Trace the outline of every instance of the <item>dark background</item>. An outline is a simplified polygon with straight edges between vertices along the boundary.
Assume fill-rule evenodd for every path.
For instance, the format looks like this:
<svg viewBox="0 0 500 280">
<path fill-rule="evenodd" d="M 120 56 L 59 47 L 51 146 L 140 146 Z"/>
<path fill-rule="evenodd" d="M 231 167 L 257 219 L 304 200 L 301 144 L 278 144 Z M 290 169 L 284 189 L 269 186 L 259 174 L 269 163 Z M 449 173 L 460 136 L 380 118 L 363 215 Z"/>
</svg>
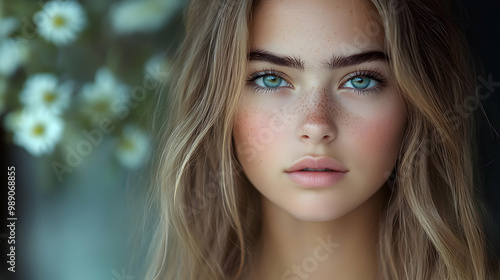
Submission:
<svg viewBox="0 0 500 280">
<path fill-rule="evenodd" d="M 483 86 L 480 93 L 485 95 L 489 92 L 490 96 L 481 102 L 485 112 L 476 109 L 475 116 L 478 129 L 477 142 L 479 153 L 479 166 L 481 177 L 484 181 L 484 186 L 479 187 L 483 190 L 485 204 L 489 213 L 486 224 L 488 238 L 494 248 L 497 258 L 500 258 L 500 141 L 499 137 L 500 131 L 500 1 L 485 1 L 463 0 L 463 2 L 456 4 L 458 8 L 456 13 L 457 23 L 463 29 L 469 44 L 475 56 L 478 70 L 478 75 L 491 82 L 492 87 Z"/>
</svg>

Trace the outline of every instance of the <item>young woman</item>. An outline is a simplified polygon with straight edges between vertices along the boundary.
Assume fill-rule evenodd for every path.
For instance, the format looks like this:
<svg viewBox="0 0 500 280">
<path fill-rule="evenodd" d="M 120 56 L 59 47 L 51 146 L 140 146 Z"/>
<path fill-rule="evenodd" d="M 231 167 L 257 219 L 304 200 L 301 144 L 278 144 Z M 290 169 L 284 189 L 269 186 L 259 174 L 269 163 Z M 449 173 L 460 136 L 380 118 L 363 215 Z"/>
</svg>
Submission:
<svg viewBox="0 0 500 280">
<path fill-rule="evenodd" d="M 157 174 L 150 195 L 159 212 L 146 279 L 449 279 L 457 280 L 497 279 L 487 253 L 479 203 L 474 187 L 471 109 L 467 102 L 476 101 L 475 78 L 467 51 L 450 15 L 440 1 L 326 0 L 192 0 L 187 11 L 185 38 L 177 56 L 167 100 L 168 119 L 162 120 Z"/>
</svg>

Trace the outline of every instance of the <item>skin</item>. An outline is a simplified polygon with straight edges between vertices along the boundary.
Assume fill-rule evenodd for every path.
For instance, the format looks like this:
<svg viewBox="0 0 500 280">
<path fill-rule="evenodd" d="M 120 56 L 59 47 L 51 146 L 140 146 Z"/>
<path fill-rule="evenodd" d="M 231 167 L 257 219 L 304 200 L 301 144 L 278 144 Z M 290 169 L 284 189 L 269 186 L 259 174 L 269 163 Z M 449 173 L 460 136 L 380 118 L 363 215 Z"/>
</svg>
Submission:
<svg viewBox="0 0 500 280">
<path fill-rule="evenodd" d="M 391 78 L 390 68 L 386 61 L 376 60 L 329 70 L 324 69 L 323 64 L 334 55 L 343 56 L 369 51 L 384 51 L 384 34 L 376 19 L 376 10 L 366 1 L 296 0 L 269 0 L 261 2 L 255 7 L 251 29 L 251 50 L 265 50 L 279 55 L 299 57 L 306 65 L 303 70 L 277 65 L 264 61 L 248 61 L 247 76 L 257 71 L 276 70 L 284 80 L 272 75 L 248 82 L 241 97 L 233 129 L 233 134 L 237 157 L 248 179 L 261 195 L 263 228 L 259 239 L 254 271 L 244 279 L 333 279 L 377 279 L 377 260 L 378 224 L 387 195 L 386 181 L 396 162 L 406 124 L 406 114 L 401 96 Z M 348 170 L 343 179 L 331 187 L 318 189 L 306 188 L 290 180 L 284 171 L 305 156 L 327 156 L 333 158 Z M 384 80 L 378 83 L 368 78 L 372 90 L 358 92 L 353 89 L 353 74 L 360 74 L 359 70 L 374 72 Z M 339 245 L 332 253 L 322 248 L 320 240 Z M 258 91 L 253 86 L 270 87 L 277 91 Z M 270 79 L 274 83 L 264 83 L 264 78 Z"/>
</svg>

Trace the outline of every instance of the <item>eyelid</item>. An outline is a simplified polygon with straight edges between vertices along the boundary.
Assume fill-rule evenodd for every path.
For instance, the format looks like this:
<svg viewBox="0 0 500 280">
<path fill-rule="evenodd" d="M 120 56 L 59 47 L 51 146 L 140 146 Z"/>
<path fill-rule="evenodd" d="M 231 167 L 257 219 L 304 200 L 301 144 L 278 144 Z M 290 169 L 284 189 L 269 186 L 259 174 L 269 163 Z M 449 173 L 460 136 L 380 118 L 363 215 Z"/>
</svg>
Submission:
<svg viewBox="0 0 500 280">
<path fill-rule="evenodd" d="M 276 70 L 272 68 L 262 68 L 264 69 L 254 71 L 250 74 L 248 79 L 245 81 L 252 81 L 256 79 L 257 78 L 267 75 L 274 75 L 279 77 L 283 79 L 289 83 L 290 84 L 292 83 L 288 82 L 288 75 L 287 75 L 280 71 Z"/>
<path fill-rule="evenodd" d="M 387 81 L 386 80 L 383 75 L 379 74 L 379 72 L 375 70 L 356 70 L 352 72 L 344 76 L 345 77 L 341 79 L 340 85 L 344 84 L 351 79 L 355 77 L 362 76 L 371 78 L 381 83 L 385 83 Z"/>
</svg>

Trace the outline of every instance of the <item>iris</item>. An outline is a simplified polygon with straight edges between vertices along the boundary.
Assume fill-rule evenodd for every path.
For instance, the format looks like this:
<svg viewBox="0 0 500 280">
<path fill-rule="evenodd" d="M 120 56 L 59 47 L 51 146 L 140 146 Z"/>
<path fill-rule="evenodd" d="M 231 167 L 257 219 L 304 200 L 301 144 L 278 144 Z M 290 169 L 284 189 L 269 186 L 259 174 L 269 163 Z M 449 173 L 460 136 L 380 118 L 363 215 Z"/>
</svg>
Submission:
<svg viewBox="0 0 500 280">
<path fill-rule="evenodd" d="M 363 89 L 367 88 L 370 84 L 370 80 L 373 80 L 367 77 L 356 77 L 352 79 L 351 78 L 351 82 L 352 86 L 358 89 Z"/>
<path fill-rule="evenodd" d="M 265 86 L 270 87 L 276 87 L 280 85 L 282 81 L 282 78 L 275 76 L 272 75 L 268 75 L 263 77 L 263 82 Z"/>
</svg>

